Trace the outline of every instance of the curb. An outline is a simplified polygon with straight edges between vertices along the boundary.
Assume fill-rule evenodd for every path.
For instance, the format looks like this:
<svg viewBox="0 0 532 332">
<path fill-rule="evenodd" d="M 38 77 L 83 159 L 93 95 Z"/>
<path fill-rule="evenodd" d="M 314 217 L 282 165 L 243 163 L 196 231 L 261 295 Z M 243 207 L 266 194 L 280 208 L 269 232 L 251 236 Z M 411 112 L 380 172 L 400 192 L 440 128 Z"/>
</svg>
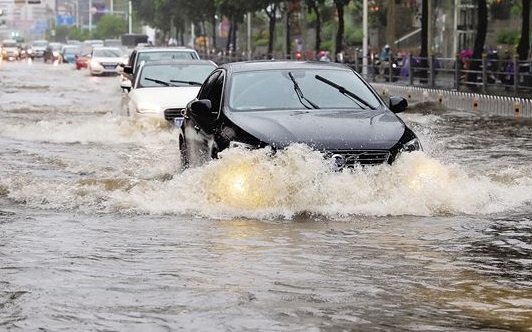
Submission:
<svg viewBox="0 0 532 332">
<path fill-rule="evenodd" d="M 490 95 L 474 93 L 437 89 L 376 83 L 370 83 L 381 96 L 386 97 L 393 95 L 404 97 L 410 102 L 435 102 L 441 104 L 446 107 L 486 115 L 492 115 L 512 117 L 532 117 L 532 99 L 515 97 Z"/>
</svg>

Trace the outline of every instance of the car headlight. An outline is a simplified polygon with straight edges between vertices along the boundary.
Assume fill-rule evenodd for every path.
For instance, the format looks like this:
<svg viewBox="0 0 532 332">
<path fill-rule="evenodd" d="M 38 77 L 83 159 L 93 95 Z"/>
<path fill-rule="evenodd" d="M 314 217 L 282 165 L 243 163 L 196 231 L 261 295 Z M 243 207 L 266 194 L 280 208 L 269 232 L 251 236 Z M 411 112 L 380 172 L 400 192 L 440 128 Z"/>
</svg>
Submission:
<svg viewBox="0 0 532 332">
<path fill-rule="evenodd" d="M 157 114 L 161 112 L 161 110 L 159 106 L 151 104 L 141 104 L 137 106 L 137 113 L 142 114 Z"/>
<path fill-rule="evenodd" d="M 91 60 L 90 63 L 91 67 L 95 67 L 100 65 L 99 64 L 98 61 L 94 60 Z"/>
<path fill-rule="evenodd" d="M 255 146 L 250 144 L 237 141 L 231 141 L 230 140 L 228 148 L 241 148 L 251 150 L 258 148 Z"/>
<path fill-rule="evenodd" d="M 415 138 L 402 145 L 401 152 L 410 152 L 423 150 L 420 142 L 418 138 Z"/>
<path fill-rule="evenodd" d="M 52 53 L 54 57 L 58 57 L 59 56 L 59 52 L 55 51 L 52 52 Z"/>
</svg>

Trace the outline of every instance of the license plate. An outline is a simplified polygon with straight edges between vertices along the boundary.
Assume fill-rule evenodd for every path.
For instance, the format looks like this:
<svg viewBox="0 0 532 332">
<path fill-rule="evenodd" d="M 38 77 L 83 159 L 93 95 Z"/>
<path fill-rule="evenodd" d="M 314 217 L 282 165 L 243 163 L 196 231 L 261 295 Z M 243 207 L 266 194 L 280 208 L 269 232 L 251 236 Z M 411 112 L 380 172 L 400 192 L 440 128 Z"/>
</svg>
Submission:
<svg viewBox="0 0 532 332">
<path fill-rule="evenodd" d="M 106 69 L 114 69 L 115 67 L 116 66 L 108 65 L 103 67 Z"/>
<path fill-rule="evenodd" d="M 184 120 L 184 118 L 174 118 L 174 123 L 176 127 L 180 128 Z"/>
</svg>

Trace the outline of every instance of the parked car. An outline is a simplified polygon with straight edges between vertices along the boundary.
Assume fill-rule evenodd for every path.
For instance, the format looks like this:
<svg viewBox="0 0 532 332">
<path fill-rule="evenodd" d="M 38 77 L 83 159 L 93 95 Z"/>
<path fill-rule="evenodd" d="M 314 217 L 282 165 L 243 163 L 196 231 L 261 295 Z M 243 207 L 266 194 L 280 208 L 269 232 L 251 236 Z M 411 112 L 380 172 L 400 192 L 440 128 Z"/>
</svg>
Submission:
<svg viewBox="0 0 532 332">
<path fill-rule="evenodd" d="M 96 46 L 92 48 L 89 64 L 90 75 L 103 75 L 108 74 L 117 75 L 118 73 L 117 68 L 119 64 L 123 63 L 127 60 L 122 49 L 118 47 L 113 47 Z"/>
<path fill-rule="evenodd" d="M 36 40 L 32 42 L 30 48 L 28 49 L 28 53 L 29 55 L 32 60 L 36 58 L 43 58 L 45 49 L 48 45 L 48 40 Z"/>
<path fill-rule="evenodd" d="M 121 86 L 124 90 L 122 101 L 121 114 L 136 117 L 155 117 L 169 121 L 180 127 L 182 119 L 182 110 L 186 107 L 187 103 L 195 98 L 203 81 L 217 66 L 214 62 L 207 60 L 160 60 L 162 61 L 142 62 L 139 69 L 134 82 L 127 80 L 122 82 Z"/>
<path fill-rule="evenodd" d="M 61 49 L 63 45 L 60 43 L 54 42 L 50 42 L 46 47 L 44 52 L 43 55 L 43 61 L 45 62 L 49 61 L 53 63 L 56 61 L 61 62 L 62 62 L 63 58 L 62 59 Z"/>
<path fill-rule="evenodd" d="M 396 114 L 407 109 L 408 103 L 403 97 L 390 97 L 388 106 L 373 88 L 354 70 L 342 64 L 321 62 L 283 61 L 252 61 L 223 64 L 211 73 L 202 86 L 196 98 L 187 105 L 179 137 L 182 167 L 197 166 L 219 156 L 220 152 L 228 148 L 238 147 L 252 149 L 271 147 L 273 151 L 285 148 L 293 143 L 302 143 L 323 153 L 336 171 L 358 165 L 392 164 L 402 152 L 421 150 L 421 145 L 416 135 Z"/>
<path fill-rule="evenodd" d="M 142 61 L 168 60 L 183 59 L 190 59 L 188 60 L 200 59 L 199 55 L 196 50 L 184 47 L 152 47 L 148 48 L 144 47 L 138 47 L 133 50 L 129 57 L 127 63 L 123 67 L 123 72 L 130 80 L 134 80 L 134 76 L 138 67 Z"/>
<path fill-rule="evenodd" d="M 72 64 L 76 62 L 76 53 L 77 55 L 81 47 L 78 45 L 72 45 L 68 44 L 70 45 L 63 45 L 61 49 L 62 62 L 65 63 L 70 63 Z"/>
<path fill-rule="evenodd" d="M 2 41 L 1 48 L 1 56 L 2 60 L 6 60 L 10 61 L 19 60 L 20 58 L 20 49 L 18 44 L 16 40 L 8 39 Z"/>
</svg>

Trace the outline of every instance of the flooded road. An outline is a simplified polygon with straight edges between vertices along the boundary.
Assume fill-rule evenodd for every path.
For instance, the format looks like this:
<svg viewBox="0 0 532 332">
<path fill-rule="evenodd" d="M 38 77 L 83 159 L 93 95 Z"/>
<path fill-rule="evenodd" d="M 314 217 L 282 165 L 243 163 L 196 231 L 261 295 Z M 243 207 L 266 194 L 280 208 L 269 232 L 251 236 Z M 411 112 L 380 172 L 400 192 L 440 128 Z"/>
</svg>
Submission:
<svg viewBox="0 0 532 332">
<path fill-rule="evenodd" d="M 70 65 L 0 63 L 0 331 L 521 331 L 532 331 L 532 119 L 486 117 L 457 110 L 439 110 L 428 104 L 401 115 L 421 137 L 425 152 L 404 155 L 394 165 L 332 173 L 319 155 L 298 144 L 272 158 L 262 151 L 225 153 L 222 158 L 201 168 L 180 172 L 176 135 L 162 122 L 136 120 L 114 115 L 121 103 L 118 77 L 90 77 L 87 71 L 76 71 Z M 243 188 L 231 188 L 229 176 L 248 172 L 254 180 Z"/>
</svg>

